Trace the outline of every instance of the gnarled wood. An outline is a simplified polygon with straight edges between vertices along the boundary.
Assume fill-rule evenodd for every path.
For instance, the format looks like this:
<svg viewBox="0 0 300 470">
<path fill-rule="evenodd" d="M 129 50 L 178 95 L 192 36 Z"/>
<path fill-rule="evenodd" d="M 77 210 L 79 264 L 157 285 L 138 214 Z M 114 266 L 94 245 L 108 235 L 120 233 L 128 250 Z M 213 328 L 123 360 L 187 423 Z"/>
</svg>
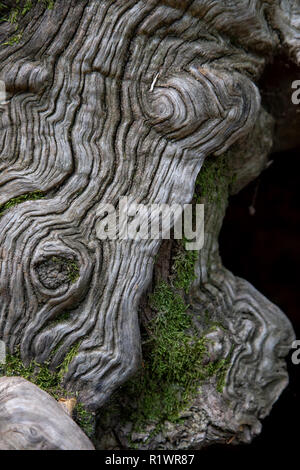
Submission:
<svg viewBox="0 0 300 470">
<path fill-rule="evenodd" d="M 260 95 L 256 83 L 269 59 L 283 49 L 299 66 L 299 7 L 297 1 L 177 0 L 56 0 L 54 10 L 45 9 L 41 3 L 35 6 L 22 19 L 23 34 L 19 44 L 0 46 L 0 79 L 6 83 L 9 102 L 1 111 L 0 205 L 25 193 L 40 191 L 46 196 L 40 200 L 23 202 L 5 212 L 0 219 L 0 336 L 12 353 L 19 347 L 24 363 L 49 361 L 53 369 L 60 365 L 70 349 L 75 347 L 76 353 L 64 377 L 65 387 L 79 391 L 81 400 L 92 409 L 100 408 L 115 389 L 136 371 L 140 364 L 141 354 L 137 307 L 140 297 L 151 280 L 154 258 L 160 246 L 160 240 L 99 240 L 96 235 L 99 203 L 109 203 L 117 207 L 121 196 L 127 196 L 139 203 L 189 203 L 193 195 L 195 180 L 207 155 L 221 155 L 233 144 L 249 134 L 260 114 Z M 275 333 L 282 328 L 291 337 L 289 328 L 278 312 L 269 314 L 265 302 L 249 284 L 234 278 L 220 267 L 212 273 L 227 291 L 221 295 L 214 289 L 210 295 L 217 300 L 224 297 L 223 314 L 229 323 L 238 321 L 242 296 L 257 329 L 260 320 L 266 332 L 262 342 Z M 208 250 L 200 257 L 197 289 L 199 298 L 207 269 Z M 221 218 L 211 221 L 214 244 Z M 71 264 L 79 270 L 72 282 L 68 274 Z M 263 349 L 256 359 L 264 364 L 269 352 Z M 0 37 L 7 40 L 7 26 L 0 26 Z M 278 388 L 270 392 L 271 403 L 278 395 Z M 53 266 L 53 258 L 58 260 L 58 267 Z"/>
<path fill-rule="evenodd" d="M 162 424 L 152 419 L 144 423 L 139 432 L 134 432 L 134 423 L 125 419 L 129 414 L 127 408 L 137 406 L 126 398 L 126 392 L 120 393 L 113 404 L 112 410 L 99 417 L 99 448 L 123 448 L 130 448 L 133 443 L 141 449 L 186 449 L 197 450 L 214 443 L 249 443 L 262 430 L 261 420 L 268 415 L 274 403 L 288 383 L 285 358 L 295 337 L 290 322 L 280 309 L 263 296 L 246 280 L 236 277 L 222 265 L 219 253 L 218 238 L 228 202 L 228 196 L 239 191 L 266 168 L 273 140 L 274 121 L 266 112 L 262 111 L 251 134 L 233 146 L 227 156 L 228 169 L 222 180 L 218 180 L 214 192 L 201 198 L 206 207 L 204 247 L 199 253 L 195 266 L 196 277 L 185 297 L 198 337 L 208 339 L 208 360 L 211 364 L 222 359 L 228 361 L 223 390 L 219 389 L 217 375 L 199 382 L 198 389 L 188 405 L 180 414 L 181 420 L 175 423 L 167 420 Z M 165 277 L 166 268 L 157 267 L 158 272 Z M 147 318 L 142 322 L 147 325 Z M 116 403 L 119 408 L 116 412 Z"/>
<path fill-rule="evenodd" d="M 0 380 L 0 450 L 93 450 L 94 446 L 87 437 L 56 401 L 45 392 L 41 390 L 36 386 L 22 378 L 16 377 L 2 377 Z"/>
</svg>

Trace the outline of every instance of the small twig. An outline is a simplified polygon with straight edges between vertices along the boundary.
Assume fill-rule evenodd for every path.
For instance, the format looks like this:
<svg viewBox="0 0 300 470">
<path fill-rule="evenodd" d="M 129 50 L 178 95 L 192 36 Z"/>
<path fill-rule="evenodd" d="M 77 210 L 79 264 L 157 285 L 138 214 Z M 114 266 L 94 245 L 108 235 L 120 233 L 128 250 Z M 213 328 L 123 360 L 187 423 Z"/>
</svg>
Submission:
<svg viewBox="0 0 300 470">
<path fill-rule="evenodd" d="M 228 444 L 228 445 L 232 443 L 235 438 L 235 436 L 232 436 L 227 442 L 226 440 L 226 444 Z"/>
<path fill-rule="evenodd" d="M 159 74 L 158 72 L 154 79 L 152 83 L 150 88 L 150 92 L 153 92 L 154 88 L 159 76 Z"/>
</svg>

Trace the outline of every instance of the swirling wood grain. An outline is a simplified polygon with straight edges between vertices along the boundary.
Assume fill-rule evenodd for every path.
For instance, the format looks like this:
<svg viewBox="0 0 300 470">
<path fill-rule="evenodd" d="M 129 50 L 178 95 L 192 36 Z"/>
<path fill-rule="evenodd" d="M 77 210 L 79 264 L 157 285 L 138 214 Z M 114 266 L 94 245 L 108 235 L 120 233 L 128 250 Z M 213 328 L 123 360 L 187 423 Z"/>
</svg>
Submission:
<svg viewBox="0 0 300 470">
<path fill-rule="evenodd" d="M 57 0 L 52 11 L 37 3 L 21 21 L 22 37 L 19 43 L 11 46 L 3 44 L 0 49 L 0 79 L 6 83 L 9 102 L 0 113 L 0 205 L 23 194 L 39 191 L 46 195 L 43 199 L 24 202 L 5 211 L 0 220 L 0 336 L 12 353 L 20 348 L 23 361 L 49 362 L 55 371 L 73 346 L 79 348 L 64 378 L 65 386 L 80 392 L 81 399 L 91 408 L 98 409 L 116 388 L 136 370 L 140 363 L 140 344 L 137 307 L 141 295 L 151 279 L 154 258 L 159 247 L 159 241 L 100 241 L 96 236 L 97 208 L 100 203 L 111 203 L 117 208 L 120 196 L 129 196 L 139 203 L 188 203 L 193 195 L 195 179 L 207 154 L 222 154 L 230 145 L 250 132 L 261 108 L 259 93 L 254 82 L 262 71 L 267 58 L 276 52 L 280 42 L 277 32 L 268 21 L 268 11 L 282 9 L 288 14 L 282 29 L 293 56 L 298 47 L 290 37 L 290 28 L 297 28 L 297 10 L 288 13 L 289 2 L 240 1 L 198 0 L 127 0 Z M 67 274 L 69 263 L 78 266 L 78 277 L 72 283 Z M 0 37 L 4 40 L 8 33 L 4 26 L 0 26 Z M 54 258 L 60 260 L 57 273 L 52 262 Z"/>
</svg>

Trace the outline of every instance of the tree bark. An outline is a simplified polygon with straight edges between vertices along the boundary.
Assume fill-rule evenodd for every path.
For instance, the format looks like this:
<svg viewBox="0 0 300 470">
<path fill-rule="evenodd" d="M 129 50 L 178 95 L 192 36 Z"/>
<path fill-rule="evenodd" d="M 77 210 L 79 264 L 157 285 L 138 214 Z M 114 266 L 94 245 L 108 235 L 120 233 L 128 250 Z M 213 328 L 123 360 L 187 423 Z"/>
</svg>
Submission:
<svg viewBox="0 0 300 470">
<path fill-rule="evenodd" d="M 262 171 L 272 144 L 272 123 L 262 108 L 258 83 L 267 63 L 281 52 L 300 66 L 300 15 L 298 2 L 293 0 L 255 1 L 161 0 L 56 0 L 52 10 L 40 1 L 20 17 L 18 31 L 9 21 L 0 25 L 0 78 L 6 85 L 8 103 L 1 108 L 0 203 L 3 207 L 0 222 L 0 337 L 13 355 L 19 350 L 24 364 L 49 362 L 52 371 L 61 366 L 70 351 L 74 353 L 63 375 L 63 386 L 79 395 L 81 401 L 91 410 L 100 410 L 115 390 L 128 380 L 142 364 L 138 305 L 152 278 L 154 262 L 161 240 L 98 240 L 97 229 L 101 223 L 100 204 L 110 204 L 118 209 L 121 196 L 140 204 L 188 204 L 193 198 L 196 179 L 206 158 L 228 155 L 230 170 L 238 175 L 230 190 L 237 191 Z M 201 336 L 203 332 L 202 311 L 208 310 L 213 320 L 225 323 L 226 335 L 219 331 L 214 338 L 216 349 L 228 357 L 231 344 L 239 344 L 232 356 L 223 395 L 213 392 L 213 383 L 207 384 L 198 405 L 206 417 L 198 434 L 198 439 L 181 445 L 200 447 L 205 443 L 237 435 L 237 441 L 250 440 L 260 427 L 258 419 L 265 416 L 287 382 L 281 359 L 292 345 L 293 333 L 288 320 L 247 282 L 237 278 L 223 268 L 218 253 L 217 239 L 227 201 L 227 188 L 218 209 L 206 201 L 206 240 L 196 264 L 196 279 L 187 297 Z M 237 405 L 232 412 L 225 411 L 226 399 Z M 11 9 L 17 6 L 14 1 L 5 2 Z M 175 436 L 173 443 L 163 445 L 178 448 Z"/>
</svg>

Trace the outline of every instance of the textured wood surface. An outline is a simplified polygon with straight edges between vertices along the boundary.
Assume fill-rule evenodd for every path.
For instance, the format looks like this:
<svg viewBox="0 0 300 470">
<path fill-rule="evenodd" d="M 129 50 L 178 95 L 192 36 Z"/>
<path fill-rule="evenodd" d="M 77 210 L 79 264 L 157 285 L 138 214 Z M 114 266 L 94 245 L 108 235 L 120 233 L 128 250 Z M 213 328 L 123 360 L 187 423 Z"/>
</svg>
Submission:
<svg viewBox="0 0 300 470">
<path fill-rule="evenodd" d="M 20 21 L 23 32 L 20 42 L 11 46 L 2 45 L 0 49 L 0 79 L 6 83 L 9 103 L 0 110 L 0 205 L 23 194 L 42 191 L 44 199 L 24 202 L 7 210 L 0 219 L 0 336 L 12 353 L 19 347 L 24 363 L 50 361 L 51 367 L 58 367 L 72 347 L 79 347 L 64 378 L 65 387 L 79 391 L 81 400 L 93 410 L 101 407 L 113 391 L 137 370 L 140 364 L 140 337 L 136 307 L 151 278 L 154 259 L 159 247 L 160 241 L 101 241 L 96 238 L 97 210 L 100 203 L 110 203 L 117 207 L 120 196 L 129 196 L 139 203 L 188 203 L 193 196 L 195 180 L 206 155 L 220 155 L 234 143 L 251 132 L 260 112 L 260 95 L 256 84 L 268 60 L 283 49 L 298 65 L 300 61 L 299 32 L 299 5 L 297 1 L 143 0 L 57 0 L 53 11 L 37 5 Z M 224 316 L 232 289 L 238 289 L 245 303 L 251 305 L 258 296 L 252 288 L 222 271 L 224 278 L 218 280 L 227 289 Z M 272 329 L 272 320 L 262 319 L 268 315 L 261 297 L 254 314 L 260 315 L 265 329 Z M 79 277 L 72 283 L 68 277 L 67 263 L 78 265 Z M 59 274 L 53 283 L 53 257 L 60 260 Z M 0 39 L 7 41 L 7 25 L 0 25 Z M 262 350 L 258 359 L 264 363 L 269 353 Z M 213 231 L 217 233 L 219 221 L 211 221 Z M 206 260 L 201 256 L 201 271 L 205 270 Z M 215 289 L 209 296 L 217 296 Z"/>
<path fill-rule="evenodd" d="M 0 380 L 0 450 L 93 450 L 94 446 L 81 430 L 56 401 L 45 392 L 41 390 L 36 386 L 22 378 L 16 377 L 2 377 Z"/>
<path fill-rule="evenodd" d="M 162 423 L 149 418 L 137 432 L 134 422 L 128 420 L 128 408 L 134 410 L 135 403 L 131 404 L 126 395 L 126 391 L 120 392 L 110 410 L 100 415 L 98 432 L 99 448 L 110 449 L 128 449 L 134 445 L 141 449 L 199 450 L 211 444 L 232 444 L 249 443 L 261 432 L 262 426 L 261 420 L 266 417 L 288 382 L 285 358 L 294 339 L 294 332 L 288 319 L 280 309 L 261 294 L 247 281 L 237 277 L 223 266 L 220 256 L 218 239 L 228 203 L 228 197 L 240 190 L 266 168 L 273 142 L 274 120 L 263 110 L 259 115 L 251 133 L 233 146 L 227 154 L 226 169 L 223 175 L 213 187 L 213 191 L 200 199 L 206 206 L 204 247 L 199 253 L 195 266 L 196 277 L 185 297 L 186 304 L 199 338 L 208 338 L 208 358 L 211 363 L 224 359 L 228 361 L 223 390 L 218 389 L 218 376 L 208 377 L 199 383 L 198 390 L 180 414 L 181 419 L 177 423 L 167 419 Z M 171 256 L 165 256 L 165 264 L 156 264 L 156 280 L 165 279 L 172 273 Z M 147 325 L 148 318 L 143 318 L 143 324 Z M 163 253 L 168 255 L 169 244 Z"/>
</svg>

